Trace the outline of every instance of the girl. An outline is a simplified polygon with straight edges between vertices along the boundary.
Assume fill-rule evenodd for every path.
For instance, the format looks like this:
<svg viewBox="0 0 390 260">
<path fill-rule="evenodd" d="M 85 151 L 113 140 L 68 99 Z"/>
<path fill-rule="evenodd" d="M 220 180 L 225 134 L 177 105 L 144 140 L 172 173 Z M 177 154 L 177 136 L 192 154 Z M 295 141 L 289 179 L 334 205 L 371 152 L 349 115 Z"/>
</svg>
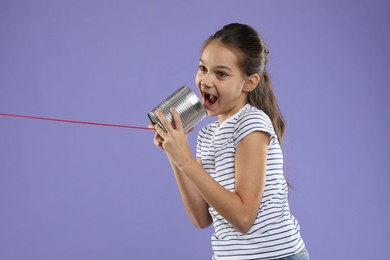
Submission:
<svg viewBox="0 0 390 260">
<path fill-rule="evenodd" d="M 266 67 L 269 50 L 260 35 L 250 26 L 237 23 L 226 25 L 207 40 L 203 48 L 196 77 L 196 84 L 209 116 L 217 116 L 218 120 L 205 126 L 198 135 L 196 158 L 192 155 L 179 115 L 175 109 L 171 109 L 174 121 L 173 127 L 160 111 L 156 112 L 166 131 L 155 124 L 156 133 L 154 139 L 155 145 L 163 149 L 172 167 L 185 208 L 191 220 L 197 227 L 206 228 L 213 222 L 215 231 L 212 237 L 213 259 L 310 259 L 300 235 L 298 222 L 290 213 L 287 196 L 288 188 L 283 173 L 283 159 L 280 144 L 284 131 L 284 122 L 274 95 Z"/>
</svg>

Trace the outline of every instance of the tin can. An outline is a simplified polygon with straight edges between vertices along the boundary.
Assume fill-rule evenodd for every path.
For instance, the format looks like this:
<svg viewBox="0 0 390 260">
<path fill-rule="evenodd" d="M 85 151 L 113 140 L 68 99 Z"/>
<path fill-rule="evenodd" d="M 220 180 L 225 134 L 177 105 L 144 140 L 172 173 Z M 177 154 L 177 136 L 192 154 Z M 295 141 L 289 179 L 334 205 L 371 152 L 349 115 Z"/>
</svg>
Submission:
<svg viewBox="0 0 390 260">
<path fill-rule="evenodd" d="M 199 99 L 196 95 L 191 89 L 186 86 L 182 86 L 161 103 L 149 112 L 148 116 L 152 124 L 157 124 L 165 130 L 162 124 L 158 118 L 156 114 L 156 110 L 160 109 L 167 118 L 172 125 L 174 125 L 173 121 L 173 117 L 170 111 L 170 108 L 174 107 L 177 111 L 181 119 L 183 126 L 185 132 L 187 132 L 196 125 L 203 119 L 208 115 L 205 108 Z"/>
</svg>

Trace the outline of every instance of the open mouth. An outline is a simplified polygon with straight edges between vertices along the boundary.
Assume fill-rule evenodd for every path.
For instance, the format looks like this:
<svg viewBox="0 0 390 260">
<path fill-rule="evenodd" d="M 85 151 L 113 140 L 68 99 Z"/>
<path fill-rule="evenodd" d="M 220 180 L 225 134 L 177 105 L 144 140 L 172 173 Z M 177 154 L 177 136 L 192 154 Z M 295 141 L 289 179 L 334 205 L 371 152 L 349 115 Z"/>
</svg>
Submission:
<svg viewBox="0 0 390 260">
<path fill-rule="evenodd" d="M 204 104 L 206 107 L 207 108 L 211 106 L 217 101 L 218 97 L 214 95 L 208 93 L 204 93 Z"/>
</svg>

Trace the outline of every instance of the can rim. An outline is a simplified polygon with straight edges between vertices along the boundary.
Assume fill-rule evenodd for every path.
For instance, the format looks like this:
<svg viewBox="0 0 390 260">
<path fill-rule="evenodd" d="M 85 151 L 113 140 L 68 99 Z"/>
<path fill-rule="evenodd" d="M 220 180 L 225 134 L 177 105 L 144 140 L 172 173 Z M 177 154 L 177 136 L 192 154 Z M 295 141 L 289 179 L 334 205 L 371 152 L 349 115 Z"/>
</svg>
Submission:
<svg viewBox="0 0 390 260">
<path fill-rule="evenodd" d="M 149 118 L 152 123 L 152 124 L 156 125 L 154 124 L 158 124 L 161 128 L 165 130 L 165 129 L 161 122 L 155 114 L 151 112 L 149 112 L 148 115 Z"/>
</svg>

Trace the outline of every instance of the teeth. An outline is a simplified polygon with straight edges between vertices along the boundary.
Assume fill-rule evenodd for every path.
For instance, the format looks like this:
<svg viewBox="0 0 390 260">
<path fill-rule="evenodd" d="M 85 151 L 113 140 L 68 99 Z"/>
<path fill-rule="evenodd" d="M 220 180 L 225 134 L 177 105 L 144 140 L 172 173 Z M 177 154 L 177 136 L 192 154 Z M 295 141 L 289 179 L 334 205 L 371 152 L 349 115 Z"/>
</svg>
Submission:
<svg viewBox="0 0 390 260">
<path fill-rule="evenodd" d="M 214 96 L 213 95 L 209 95 L 209 99 L 211 102 L 215 102 L 217 98 Z"/>
</svg>

